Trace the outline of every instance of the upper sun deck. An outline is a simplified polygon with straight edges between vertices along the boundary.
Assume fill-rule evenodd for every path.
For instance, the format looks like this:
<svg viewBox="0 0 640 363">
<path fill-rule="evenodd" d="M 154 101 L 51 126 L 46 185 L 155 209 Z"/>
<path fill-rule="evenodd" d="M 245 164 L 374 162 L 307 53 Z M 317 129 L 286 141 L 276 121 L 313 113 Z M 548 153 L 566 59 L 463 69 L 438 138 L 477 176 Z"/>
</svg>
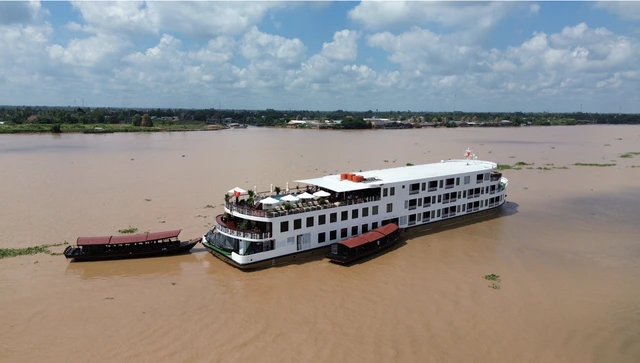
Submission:
<svg viewBox="0 0 640 363">
<path fill-rule="evenodd" d="M 300 180 L 296 180 L 296 182 L 312 185 L 337 192 L 347 192 L 379 187 L 385 184 L 392 183 L 406 182 L 432 178 L 438 178 L 466 173 L 479 172 L 487 172 L 497 167 L 497 164 L 489 161 L 459 159 L 453 160 L 449 159 L 436 163 L 399 167 L 386 169 L 356 172 L 352 173 L 365 177 L 363 182 L 356 182 L 349 180 L 341 180 L 341 174 L 330 175 L 318 178 Z"/>
</svg>

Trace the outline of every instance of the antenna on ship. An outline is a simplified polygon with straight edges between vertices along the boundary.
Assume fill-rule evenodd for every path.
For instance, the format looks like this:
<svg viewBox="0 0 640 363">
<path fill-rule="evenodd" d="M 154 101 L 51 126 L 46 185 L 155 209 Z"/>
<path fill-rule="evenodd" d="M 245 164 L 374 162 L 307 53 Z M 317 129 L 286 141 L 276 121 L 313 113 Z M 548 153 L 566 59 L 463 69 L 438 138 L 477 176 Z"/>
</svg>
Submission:
<svg viewBox="0 0 640 363">
<path fill-rule="evenodd" d="M 470 145 L 465 151 L 465 158 L 468 162 L 470 160 L 477 160 L 477 156 L 473 153 L 472 152 Z M 467 166 L 469 163 L 467 162 Z"/>
</svg>

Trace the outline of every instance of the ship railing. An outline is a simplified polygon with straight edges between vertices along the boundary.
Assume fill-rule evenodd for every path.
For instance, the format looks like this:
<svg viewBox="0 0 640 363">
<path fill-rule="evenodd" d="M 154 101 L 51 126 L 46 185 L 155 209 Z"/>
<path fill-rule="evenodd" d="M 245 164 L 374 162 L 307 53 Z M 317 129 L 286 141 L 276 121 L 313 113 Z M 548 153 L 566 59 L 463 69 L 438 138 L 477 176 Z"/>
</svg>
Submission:
<svg viewBox="0 0 640 363">
<path fill-rule="evenodd" d="M 217 224 L 216 228 L 221 231 L 227 234 L 238 237 L 243 238 L 256 239 L 267 239 L 272 237 L 272 232 L 266 232 L 262 233 L 247 231 L 236 230 Z"/>
<path fill-rule="evenodd" d="M 259 210 L 252 208 L 239 206 L 234 203 L 226 203 L 225 206 L 232 212 L 236 212 L 244 215 L 271 218 L 283 216 L 291 214 L 304 213 L 319 210 L 366 203 L 377 201 L 381 199 L 379 196 L 368 197 L 340 200 L 342 201 L 325 202 L 327 203 L 321 205 L 318 201 L 294 203 L 290 205 L 293 206 L 288 210 L 284 209 L 284 207 L 280 205 L 268 210 Z"/>
</svg>

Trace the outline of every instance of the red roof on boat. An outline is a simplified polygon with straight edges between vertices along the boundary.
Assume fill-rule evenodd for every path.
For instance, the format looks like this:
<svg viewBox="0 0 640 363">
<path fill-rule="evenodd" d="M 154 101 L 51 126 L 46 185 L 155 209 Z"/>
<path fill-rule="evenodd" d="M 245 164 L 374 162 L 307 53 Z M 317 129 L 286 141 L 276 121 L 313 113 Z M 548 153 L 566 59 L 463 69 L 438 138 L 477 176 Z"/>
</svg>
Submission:
<svg viewBox="0 0 640 363">
<path fill-rule="evenodd" d="M 165 239 L 174 238 L 180 234 L 181 230 L 172 230 L 170 231 L 158 232 L 130 235 L 104 236 L 96 237 L 79 237 L 77 240 L 77 246 L 99 245 L 114 244 L 135 243 Z"/>
<path fill-rule="evenodd" d="M 394 222 L 386 225 L 382 226 L 358 236 L 354 236 L 339 243 L 349 248 L 354 248 L 377 240 L 397 230 L 398 226 Z"/>
</svg>

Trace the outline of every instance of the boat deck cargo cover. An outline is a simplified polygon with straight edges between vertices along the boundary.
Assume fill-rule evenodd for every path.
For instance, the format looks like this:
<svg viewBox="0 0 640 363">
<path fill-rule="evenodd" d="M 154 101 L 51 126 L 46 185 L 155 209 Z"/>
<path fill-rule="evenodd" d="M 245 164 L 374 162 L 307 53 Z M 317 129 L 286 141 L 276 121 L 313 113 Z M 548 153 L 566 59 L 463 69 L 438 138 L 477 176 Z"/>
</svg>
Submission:
<svg viewBox="0 0 640 363">
<path fill-rule="evenodd" d="M 392 233 L 398 229 L 398 225 L 391 223 L 380 227 L 371 231 L 365 233 L 361 235 L 352 237 L 343 241 L 339 243 L 349 248 L 354 248 L 377 240 Z"/>
<path fill-rule="evenodd" d="M 115 244 L 136 243 L 165 239 L 174 238 L 180 234 L 181 229 L 176 230 L 130 235 L 107 236 L 93 237 L 79 237 L 77 240 L 77 245 L 81 246 Z"/>
</svg>

